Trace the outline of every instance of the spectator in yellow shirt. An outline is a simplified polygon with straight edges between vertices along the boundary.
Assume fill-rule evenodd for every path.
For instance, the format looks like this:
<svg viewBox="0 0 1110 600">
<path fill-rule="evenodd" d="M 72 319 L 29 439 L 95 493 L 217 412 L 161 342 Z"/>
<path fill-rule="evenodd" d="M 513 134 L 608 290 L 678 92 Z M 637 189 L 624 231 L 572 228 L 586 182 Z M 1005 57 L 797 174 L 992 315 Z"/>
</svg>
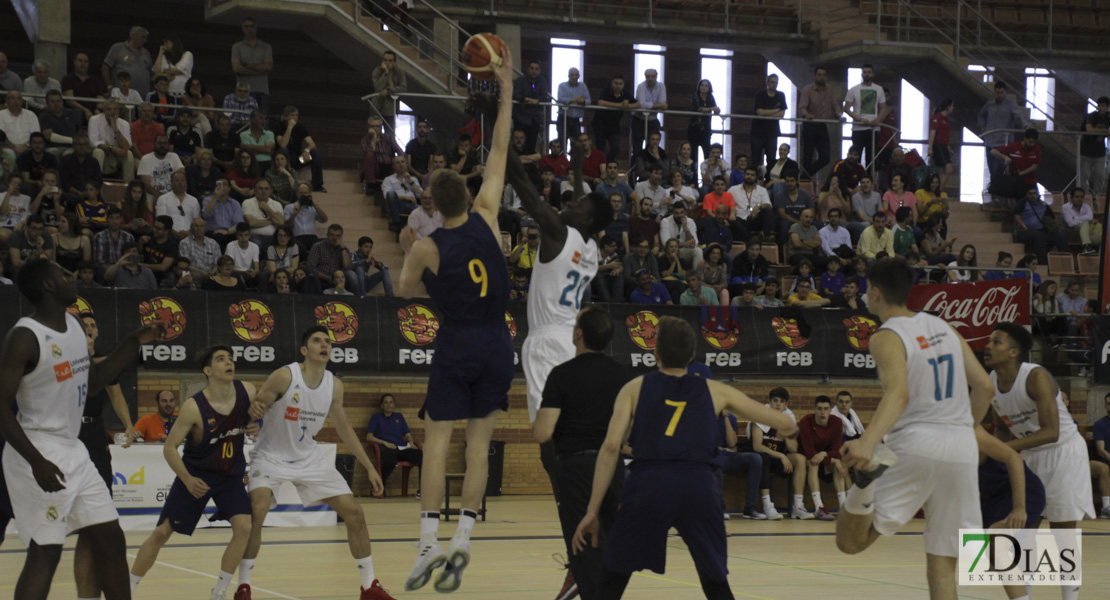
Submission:
<svg viewBox="0 0 1110 600">
<path fill-rule="evenodd" d="M 795 285 L 795 292 L 789 295 L 786 300 L 786 306 L 811 307 L 821 307 L 829 304 L 831 300 L 822 296 L 813 290 L 811 281 L 807 279 L 798 279 Z"/>
<path fill-rule="evenodd" d="M 861 233 L 857 249 L 857 253 L 870 261 L 876 259 L 879 252 L 885 252 L 887 256 L 895 257 L 893 231 L 887 227 L 888 217 L 885 212 L 877 212 L 872 218 L 872 225 Z"/>
</svg>

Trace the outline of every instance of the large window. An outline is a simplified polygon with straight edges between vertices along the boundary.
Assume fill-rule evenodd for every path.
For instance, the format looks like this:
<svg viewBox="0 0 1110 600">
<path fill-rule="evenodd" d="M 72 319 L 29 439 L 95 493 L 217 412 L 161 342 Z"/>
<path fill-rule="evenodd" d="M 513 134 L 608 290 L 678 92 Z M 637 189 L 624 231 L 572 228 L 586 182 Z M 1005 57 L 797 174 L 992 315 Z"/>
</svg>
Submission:
<svg viewBox="0 0 1110 600">
<path fill-rule="evenodd" d="M 732 70 L 732 61 L 733 51 L 707 48 L 702 48 L 701 53 L 701 78 L 711 81 L 715 101 L 720 108 L 722 114 L 729 114 L 731 110 Z M 711 142 L 722 144 L 724 157 L 731 163 L 732 149 L 731 120 L 727 118 L 712 117 L 710 123 L 713 131 Z M 694 158 L 699 164 L 708 157 L 702 155 L 698 148 L 693 148 Z M 674 104 L 675 109 L 690 110 L 689 106 Z M 682 90 L 674 90 L 677 94 Z"/>
<path fill-rule="evenodd" d="M 767 75 L 778 75 L 779 81 L 777 89 L 785 95 L 788 108 L 785 112 L 784 119 L 794 118 L 797 113 L 797 88 L 787 75 L 773 63 L 767 62 Z M 792 159 L 797 159 L 798 145 L 796 139 L 790 139 L 796 133 L 796 122 L 783 120 L 779 123 L 782 136 L 778 139 L 778 144 L 787 143 L 791 148 L 789 155 Z"/>
<path fill-rule="evenodd" d="M 1054 113 L 1056 84 L 1055 80 L 1046 69 L 1032 68 L 1026 68 L 1026 104 L 1030 111 L 1031 120 L 1046 120 L 1046 131 L 1054 131 Z"/>
<path fill-rule="evenodd" d="M 644 81 L 644 72 L 649 69 L 655 69 L 658 74 L 657 81 L 666 84 L 666 79 L 664 69 L 664 58 L 663 54 L 666 50 L 665 46 L 642 44 L 637 44 L 633 46 L 635 53 L 635 71 L 633 75 L 632 87 L 629 91 L 634 94 L 640 83 Z M 661 146 L 665 147 L 666 140 L 665 133 L 661 128 Z M 679 90 L 668 89 L 668 102 L 671 102 L 672 94 Z M 659 114 L 659 120 L 662 125 L 665 119 Z"/>
<path fill-rule="evenodd" d="M 558 85 L 568 80 L 568 70 L 576 67 L 582 75 L 580 81 L 584 81 L 585 74 L 583 72 L 585 42 L 580 40 L 561 38 L 551 38 L 552 49 L 550 71 L 550 89 L 553 103 L 557 98 Z M 559 109 L 553 109 L 548 112 L 549 116 L 548 139 L 553 140 L 558 137 L 556 121 L 559 117 Z M 584 128 L 587 123 L 583 123 Z"/>
<path fill-rule="evenodd" d="M 841 157 L 847 156 L 848 151 L 852 144 L 852 128 L 853 120 L 844 114 L 846 121 L 842 127 L 842 142 Z M 846 84 L 848 90 L 859 84 L 862 83 L 862 69 L 858 68 L 849 68 L 847 71 L 847 79 Z M 833 165 L 840 158 L 833 156 L 832 161 Z M 863 155 L 861 161 L 867 159 Z"/>
<path fill-rule="evenodd" d="M 960 202 L 982 203 L 982 193 L 986 188 L 986 184 L 989 180 L 989 175 L 987 171 L 986 150 L 982 140 L 968 128 L 962 128 L 963 143 L 960 150 L 959 173 L 960 187 Z"/>
<path fill-rule="evenodd" d="M 924 159 L 927 155 L 928 125 L 931 118 L 931 103 L 922 93 L 906 80 L 902 80 L 900 92 L 901 96 L 900 111 L 898 115 L 900 123 L 902 145 L 907 151 L 915 148 Z M 926 142 L 915 142 L 911 140 L 923 140 Z"/>
</svg>

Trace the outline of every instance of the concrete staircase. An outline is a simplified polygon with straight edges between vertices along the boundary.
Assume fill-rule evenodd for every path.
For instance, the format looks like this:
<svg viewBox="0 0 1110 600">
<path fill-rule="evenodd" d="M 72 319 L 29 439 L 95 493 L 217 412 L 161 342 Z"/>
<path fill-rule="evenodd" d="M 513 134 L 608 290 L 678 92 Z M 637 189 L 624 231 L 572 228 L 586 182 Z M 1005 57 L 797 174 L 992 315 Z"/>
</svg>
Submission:
<svg viewBox="0 0 1110 600">
<path fill-rule="evenodd" d="M 1024 245 L 1013 241 L 1011 233 L 1004 231 L 1000 223 L 992 222 L 989 212 L 984 212 L 981 204 L 965 202 L 950 202 L 947 239 L 957 238 L 953 248 L 953 253 L 957 253 L 967 243 L 975 246 L 979 266 L 994 266 L 999 251 L 1009 252 L 1014 258 L 1014 263 L 1025 254 Z"/>
<path fill-rule="evenodd" d="M 328 214 L 329 222 L 317 225 L 318 235 L 324 238 L 328 225 L 338 223 L 344 227 L 344 242 L 351 251 L 356 250 L 359 237 L 368 236 L 374 240 L 374 257 L 383 262 L 389 267 L 394 285 L 398 285 L 404 257 L 401 247 L 397 241 L 397 235 L 388 229 L 388 217 L 382 206 L 375 204 L 374 196 L 364 195 L 359 172 L 355 170 L 338 170 L 324 169 L 324 182 L 328 192 L 314 194 L 313 199 Z M 373 295 L 382 295 L 380 286 L 374 290 Z"/>
</svg>

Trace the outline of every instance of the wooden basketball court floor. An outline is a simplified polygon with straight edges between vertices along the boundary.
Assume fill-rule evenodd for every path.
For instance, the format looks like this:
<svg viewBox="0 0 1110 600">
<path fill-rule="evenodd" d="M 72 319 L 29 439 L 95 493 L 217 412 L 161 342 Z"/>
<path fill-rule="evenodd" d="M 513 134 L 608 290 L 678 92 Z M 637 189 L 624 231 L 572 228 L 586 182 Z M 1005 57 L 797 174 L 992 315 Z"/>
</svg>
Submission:
<svg viewBox="0 0 1110 600">
<path fill-rule="evenodd" d="M 737 599 L 784 600 L 894 600 L 927 598 L 921 520 L 912 521 L 899 536 L 881 539 L 862 555 L 846 556 L 835 550 L 835 523 L 811 521 L 756 522 L 740 520 L 738 515 L 726 523 L 729 536 L 729 580 Z M 565 552 L 555 507 L 550 496 L 507 496 L 489 499 L 488 521 L 476 524 L 472 545 L 473 561 L 455 598 L 485 600 L 552 600 L 562 584 L 564 573 L 550 555 Z M 343 524 L 333 527 L 267 528 L 253 578 L 253 598 L 297 600 L 357 598 L 358 579 L 346 542 Z M 226 528 L 202 529 L 191 537 L 174 536 L 139 587 L 135 599 L 179 600 L 208 598 L 229 533 Z M 418 499 L 362 500 L 371 533 L 376 574 L 396 598 L 443 598 L 429 586 L 419 592 L 405 593 L 402 586 L 414 559 L 418 534 Z M 634 576 L 624 597 L 630 600 L 682 600 L 703 598 L 692 562 L 680 538 L 670 538 L 666 575 L 647 572 Z M 1084 583 L 1080 598 L 1088 600 L 1110 599 L 1110 520 L 1083 522 Z M 0 551 L 0 598 L 11 598 L 24 556 L 19 540 L 10 536 Z M 68 540 L 50 598 L 76 599 L 72 573 L 73 538 Z M 962 586 L 960 598 L 972 600 L 1005 600 L 1002 589 Z M 147 532 L 128 532 L 127 541 L 131 561 Z M 1057 588 L 1035 588 L 1033 598 L 1060 598 Z M 452 536 L 457 522 L 441 523 L 440 534 L 444 541 Z"/>
</svg>

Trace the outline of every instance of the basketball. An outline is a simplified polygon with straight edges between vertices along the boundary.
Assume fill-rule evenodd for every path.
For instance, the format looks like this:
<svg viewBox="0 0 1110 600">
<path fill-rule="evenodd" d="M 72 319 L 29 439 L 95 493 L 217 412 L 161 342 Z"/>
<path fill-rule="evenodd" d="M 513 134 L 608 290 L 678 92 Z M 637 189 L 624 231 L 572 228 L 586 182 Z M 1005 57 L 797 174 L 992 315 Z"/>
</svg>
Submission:
<svg viewBox="0 0 1110 600">
<path fill-rule="evenodd" d="M 480 33 L 469 38 L 464 45 L 461 56 L 461 62 L 473 78 L 480 80 L 492 80 L 495 76 L 495 70 L 502 65 L 502 55 L 509 50 L 503 40 L 492 33 Z"/>
</svg>

